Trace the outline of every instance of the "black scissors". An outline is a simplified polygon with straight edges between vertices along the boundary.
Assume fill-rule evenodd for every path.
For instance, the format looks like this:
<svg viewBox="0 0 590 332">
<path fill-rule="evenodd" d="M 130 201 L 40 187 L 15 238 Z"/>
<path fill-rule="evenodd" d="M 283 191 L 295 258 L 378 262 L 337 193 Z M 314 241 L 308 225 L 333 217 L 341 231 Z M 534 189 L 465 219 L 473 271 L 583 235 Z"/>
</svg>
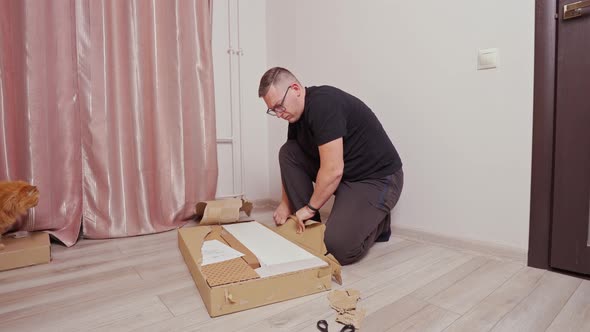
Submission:
<svg viewBox="0 0 590 332">
<path fill-rule="evenodd" d="M 317 322 L 317 329 L 323 332 L 328 332 L 328 324 L 326 320 L 321 320 Z M 353 325 L 347 324 L 339 331 L 342 332 L 353 332 L 355 331 L 355 327 Z"/>
</svg>

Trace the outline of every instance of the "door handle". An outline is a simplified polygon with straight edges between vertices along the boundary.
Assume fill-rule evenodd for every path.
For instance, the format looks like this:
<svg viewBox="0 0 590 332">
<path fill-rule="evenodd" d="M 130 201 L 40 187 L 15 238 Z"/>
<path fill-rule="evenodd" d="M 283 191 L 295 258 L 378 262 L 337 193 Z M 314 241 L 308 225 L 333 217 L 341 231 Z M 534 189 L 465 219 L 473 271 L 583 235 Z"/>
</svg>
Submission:
<svg viewBox="0 0 590 332">
<path fill-rule="evenodd" d="M 590 7 L 590 0 L 582 0 L 584 1 L 579 1 L 574 3 L 568 4 L 563 7 L 564 10 L 563 19 L 566 20 L 578 17 L 582 15 L 582 9 L 588 7 Z"/>
</svg>

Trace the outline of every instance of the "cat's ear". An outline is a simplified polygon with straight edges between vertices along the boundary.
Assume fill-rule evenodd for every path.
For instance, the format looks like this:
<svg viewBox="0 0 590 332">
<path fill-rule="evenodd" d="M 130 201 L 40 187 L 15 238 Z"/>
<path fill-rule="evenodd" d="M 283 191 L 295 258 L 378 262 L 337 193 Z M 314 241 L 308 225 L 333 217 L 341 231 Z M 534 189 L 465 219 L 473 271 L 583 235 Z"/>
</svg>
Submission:
<svg viewBox="0 0 590 332">
<path fill-rule="evenodd" d="M 27 186 L 23 188 L 19 194 L 19 209 L 21 209 L 20 213 L 25 213 L 26 209 L 32 208 L 38 204 L 39 196 L 39 192 L 36 187 L 31 185 L 27 185 Z"/>
<path fill-rule="evenodd" d="M 19 188 L 18 192 L 20 197 L 25 198 L 23 197 L 28 197 L 35 194 L 36 190 L 36 187 L 25 183 Z"/>
</svg>

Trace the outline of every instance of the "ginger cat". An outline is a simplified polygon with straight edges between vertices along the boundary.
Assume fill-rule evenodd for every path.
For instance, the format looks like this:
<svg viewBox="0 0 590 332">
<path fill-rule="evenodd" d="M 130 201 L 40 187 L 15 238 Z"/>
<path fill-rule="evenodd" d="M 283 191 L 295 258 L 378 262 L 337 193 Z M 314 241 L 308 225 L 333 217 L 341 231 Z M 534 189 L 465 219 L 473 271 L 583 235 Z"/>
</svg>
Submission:
<svg viewBox="0 0 590 332">
<path fill-rule="evenodd" d="M 6 181 L 4 182 L 0 182 L 0 236 L 8 230 L 16 222 L 18 218 L 26 213 L 28 209 L 37 205 L 39 198 L 39 192 L 36 187 L 22 181 Z M 4 245 L 0 244 L 0 249 L 2 249 Z"/>
</svg>

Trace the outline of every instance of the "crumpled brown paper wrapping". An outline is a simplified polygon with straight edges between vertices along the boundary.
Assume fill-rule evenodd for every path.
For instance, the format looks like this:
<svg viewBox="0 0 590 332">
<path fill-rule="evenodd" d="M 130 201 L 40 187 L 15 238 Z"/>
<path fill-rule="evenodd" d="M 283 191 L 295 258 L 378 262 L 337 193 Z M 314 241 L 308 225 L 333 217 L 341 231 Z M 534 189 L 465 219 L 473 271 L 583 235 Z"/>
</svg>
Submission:
<svg viewBox="0 0 590 332">
<path fill-rule="evenodd" d="M 337 311 L 338 313 L 336 321 L 340 323 L 353 325 L 356 329 L 360 329 L 361 324 L 366 314 L 366 309 L 360 308 L 357 309 L 357 303 L 360 298 L 360 294 L 359 290 L 349 289 L 343 290 L 334 290 L 328 294 L 328 298 L 331 307 Z"/>
</svg>

